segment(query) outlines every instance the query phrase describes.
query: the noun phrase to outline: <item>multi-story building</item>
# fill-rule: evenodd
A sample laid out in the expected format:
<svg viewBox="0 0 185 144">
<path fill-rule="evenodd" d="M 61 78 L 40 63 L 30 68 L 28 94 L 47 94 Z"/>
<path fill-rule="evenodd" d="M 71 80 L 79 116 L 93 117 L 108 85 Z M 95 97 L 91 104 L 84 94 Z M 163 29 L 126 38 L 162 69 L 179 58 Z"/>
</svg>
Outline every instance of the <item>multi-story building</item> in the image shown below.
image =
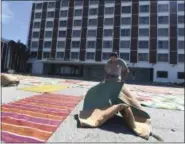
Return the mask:
<svg viewBox="0 0 185 144">
<path fill-rule="evenodd" d="M 12 59 L 11 54 L 12 49 L 10 45 L 9 44 L 9 40 L 2 38 L 1 39 L 1 72 L 3 72 L 10 68 L 12 64 L 12 60 L 10 59 Z"/>
<path fill-rule="evenodd" d="M 58 0 L 54 1 L 34 1 L 32 8 L 28 40 L 28 44 L 31 54 L 32 73 L 54 74 L 79 76 L 87 78 L 103 78 L 104 65 L 108 59 L 111 52 L 116 51 L 118 52 L 120 57 L 126 61 L 131 71 L 128 79 L 140 81 L 171 82 L 184 82 L 184 8 L 184 1 L 174 1 L 152 0 L 148 1 L 144 0 L 140 1 L 136 0 Z"/>
</svg>

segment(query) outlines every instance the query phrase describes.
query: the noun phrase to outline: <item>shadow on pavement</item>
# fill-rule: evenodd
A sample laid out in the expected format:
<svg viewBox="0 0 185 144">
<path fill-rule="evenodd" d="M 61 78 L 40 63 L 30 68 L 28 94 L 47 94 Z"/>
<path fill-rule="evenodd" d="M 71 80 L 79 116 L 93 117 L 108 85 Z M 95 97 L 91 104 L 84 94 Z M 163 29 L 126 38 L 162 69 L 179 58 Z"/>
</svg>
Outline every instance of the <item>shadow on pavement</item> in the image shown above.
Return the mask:
<svg viewBox="0 0 185 144">
<path fill-rule="evenodd" d="M 123 134 L 136 136 L 138 136 L 134 134 L 126 125 L 123 121 L 122 117 L 117 115 L 116 114 L 113 118 L 109 119 L 106 123 L 99 127 L 98 128 L 102 130 L 113 132 L 117 134 L 121 133 Z M 80 122 L 78 118 L 78 117 L 77 113 L 74 117 L 74 118 L 77 122 L 77 128 L 83 128 L 80 126 Z M 85 128 L 90 128 L 88 127 L 82 127 Z"/>
</svg>

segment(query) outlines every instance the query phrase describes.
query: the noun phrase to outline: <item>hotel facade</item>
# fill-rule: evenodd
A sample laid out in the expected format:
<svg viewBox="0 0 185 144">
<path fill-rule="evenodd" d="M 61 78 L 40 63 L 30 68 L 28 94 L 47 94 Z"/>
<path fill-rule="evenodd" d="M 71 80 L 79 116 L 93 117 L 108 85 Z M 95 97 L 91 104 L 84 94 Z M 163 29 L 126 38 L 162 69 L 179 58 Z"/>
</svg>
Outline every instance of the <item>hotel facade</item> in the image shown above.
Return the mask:
<svg viewBox="0 0 185 144">
<path fill-rule="evenodd" d="M 29 60 L 29 64 L 32 69 L 32 73 L 41 74 L 62 75 L 83 77 L 86 79 L 103 79 L 104 70 L 104 66 L 112 51 L 117 51 L 120 57 L 126 61 L 131 71 L 127 80 L 131 80 L 147 82 L 184 82 L 184 25 L 184 1 L 167 1 L 153 0 L 149 1 L 127 0 L 58 0 L 54 1 L 33 1 L 28 38 L 28 46 L 30 49 L 31 55 Z"/>
</svg>

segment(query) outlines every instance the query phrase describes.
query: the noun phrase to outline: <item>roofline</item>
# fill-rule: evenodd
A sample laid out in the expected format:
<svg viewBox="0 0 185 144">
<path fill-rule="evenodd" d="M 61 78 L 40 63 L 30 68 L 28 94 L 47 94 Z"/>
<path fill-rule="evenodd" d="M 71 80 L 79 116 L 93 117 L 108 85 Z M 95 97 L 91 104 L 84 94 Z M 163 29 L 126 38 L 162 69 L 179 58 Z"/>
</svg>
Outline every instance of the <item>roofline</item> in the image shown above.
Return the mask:
<svg viewBox="0 0 185 144">
<path fill-rule="evenodd" d="M 7 43 L 11 40 L 6 39 L 2 37 L 1 40 L 2 41 Z"/>
</svg>

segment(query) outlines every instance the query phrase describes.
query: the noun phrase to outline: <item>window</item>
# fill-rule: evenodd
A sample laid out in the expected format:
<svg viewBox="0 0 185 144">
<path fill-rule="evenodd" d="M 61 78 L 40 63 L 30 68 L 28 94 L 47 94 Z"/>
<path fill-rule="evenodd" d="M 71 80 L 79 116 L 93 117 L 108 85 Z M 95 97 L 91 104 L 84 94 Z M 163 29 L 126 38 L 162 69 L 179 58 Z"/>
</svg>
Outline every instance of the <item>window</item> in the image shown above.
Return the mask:
<svg viewBox="0 0 185 144">
<path fill-rule="evenodd" d="M 180 24 L 184 24 L 184 16 L 178 16 L 178 23 Z"/>
<path fill-rule="evenodd" d="M 184 28 L 178 28 L 178 36 L 184 36 L 185 35 L 184 32 Z"/>
<path fill-rule="evenodd" d="M 39 13 L 35 13 L 35 19 L 40 19 L 42 15 L 41 15 L 40 11 Z"/>
<path fill-rule="evenodd" d="M 66 37 L 66 31 L 62 30 L 60 30 L 58 36 L 59 37 Z"/>
<path fill-rule="evenodd" d="M 94 30 L 88 30 L 88 37 L 96 37 L 96 32 L 98 31 Z"/>
<path fill-rule="evenodd" d="M 62 0 L 62 4 L 61 2 L 62 7 L 68 7 L 69 1 L 67 0 Z"/>
<path fill-rule="evenodd" d="M 129 49 L 130 47 L 130 41 L 125 40 L 121 40 L 123 41 L 120 41 L 120 48 L 125 48 Z"/>
<path fill-rule="evenodd" d="M 109 36 L 113 36 L 113 30 L 111 29 L 104 29 L 104 35 L 105 37 Z"/>
<path fill-rule="evenodd" d="M 178 11 L 184 12 L 185 11 L 184 8 L 184 3 L 179 3 L 178 6 Z"/>
<path fill-rule="evenodd" d="M 120 58 L 122 58 L 124 60 L 129 61 L 129 55 L 130 57 L 129 53 L 120 53 Z"/>
<path fill-rule="evenodd" d="M 102 59 L 104 60 L 108 60 L 110 57 L 110 53 L 106 52 L 102 54 Z"/>
<path fill-rule="evenodd" d="M 66 27 L 67 25 L 67 21 L 66 20 L 62 20 L 61 22 L 60 20 L 60 27 Z"/>
<path fill-rule="evenodd" d="M 81 0 L 75 0 L 75 6 L 82 6 L 83 5 L 83 1 Z"/>
<path fill-rule="evenodd" d="M 168 41 L 163 40 L 159 40 L 158 43 L 158 48 L 161 49 L 168 49 Z"/>
<path fill-rule="evenodd" d="M 149 29 L 145 28 L 140 28 L 139 31 L 139 36 L 149 36 Z"/>
<path fill-rule="evenodd" d="M 80 37 L 81 35 L 81 30 L 73 30 L 73 37 Z"/>
<path fill-rule="evenodd" d="M 92 5 L 98 4 L 99 0 L 91 0 L 88 2 Z"/>
<path fill-rule="evenodd" d="M 71 52 L 71 59 L 79 59 L 78 56 L 79 58 L 79 53 L 77 52 Z"/>
<path fill-rule="evenodd" d="M 169 35 L 168 28 L 158 28 L 158 36 L 168 36 Z"/>
<path fill-rule="evenodd" d="M 168 16 L 158 16 L 158 24 L 168 24 Z"/>
<path fill-rule="evenodd" d="M 54 18 L 54 11 L 50 12 L 47 12 L 47 17 L 50 18 Z"/>
<path fill-rule="evenodd" d="M 45 31 L 45 37 L 49 38 L 52 37 L 52 31 Z"/>
<path fill-rule="evenodd" d="M 30 54 L 30 58 L 37 58 L 37 52 L 31 52 Z"/>
<path fill-rule="evenodd" d="M 35 9 L 42 9 L 42 5 L 43 7 L 42 3 L 37 3 Z"/>
<path fill-rule="evenodd" d="M 46 28 L 52 28 L 53 26 L 53 22 L 51 21 L 47 21 L 46 24 Z"/>
<path fill-rule="evenodd" d="M 32 37 L 35 38 L 39 38 L 39 32 L 33 32 L 33 33 Z"/>
<path fill-rule="evenodd" d="M 51 48 L 51 43 L 52 45 L 51 41 L 45 41 L 44 44 L 44 48 Z"/>
<path fill-rule="evenodd" d="M 178 54 L 178 62 L 183 63 L 184 63 L 184 54 Z"/>
<path fill-rule="evenodd" d="M 158 62 L 168 62 L 168 54 L 158 54 Z"/>
<path fill-rule="evenodd" d="M 82 14 L 82 9 L 75 9 L 74 14 L 74 16 L 81 16 Z"/>
<path fill-rule="evenodd" d="M 177 74 L 177 78 L 180 79 L 185 79 L 185 73 L 183 72 L 178 72 Z"/>
<path fill-rule="evenodd" d="M 114 23 L 114 18 L 105 18 L 104 20 L 104 24 L 107 25 L 113 25 Z"/>
<path fill-rule="evenodd" d="M 166 71 L 157 71 L 157 78 L 168 78 L 168 72 Z"/>
<path fill-rule="evenodd" d="M 149 5 L 141 5 L 140 8 L 140 13 L 145 13 L 149 12 Z"/>
<path fill-rule="evenodd" d="M 34 22 L 34 28 L 40 28 L 40 22 Z"/>
<path fill-rule="evenodd" d="M 184 41 L 178 41 L 178 49 L 185 49 L 184 45 Z"/>
<path fill-rule="evenodd" d="M 139 41 L 139 48 L 142 49 L 148 49 L 149 47 L 149 42 L 147 41 Z"/>
<path fill-rule="evenodd" d="M 63 17 L 67 17 L 68 15 L 68 11 L 67 10 L 64 10 L 60 11 L 60 16 Z"/>
<path fill-rule="evenodd" d="M 48 4 L 48 8 L 55 8 L 55 2 L 49 2 Z"/>
<path fill-rule="evenodd" d="M 148 62 L 148 53 L 138 53 L 138 61 L 143 61 Z"/>
<path fill-rule="evenodd" d="M 86 59 L 89 60 L 94 60 L 95 56 L 95 53 L 93 52 L 87 52 L 86 55 Z"/>
<path fill-rule="evenodd" d="M 158 4 L 158 12 L 168 12 L 168 4 Z"/>
<path fill-rule="evenodd" d="M 98 9 L 96 8 L 92 8 L 90 9 L 89 10 L 89 15 L 97 15 L 98 13 Z"/>
<path fill-rule="evenodd" d="M 104 39 L 103 44 L 103 48 L 112 48 L 112 41 L 105 41 Z"/>
<path fill-rule="evenodd" d="M 114 14 L 114 7 L 105 7 L 105 14 Z"/>
<path fill-rule="evenodd" d="M 139 24 L 149 24 L 149 17 L 139 17 Z"/>
<path fill-rule="evenodd" d="M 122 29 L 121 32 L 121 36 L 124 37 L 130 36 L 130 29 Z"/>
<path fill-rule="evenodd" d="M 50 52 L 43 52 L 43 58 L 50 58 Z"/>
<path fill-rule="evenodd" d="M 131 18 L 129 17 L 124 17 L 126 18 L 121 18 L 121 24 L 126 25 L 131 25 Z"/>
<path fill-rule="evenodd" d="M 38 48 L 38 41 L 32 41 L 31 46 L 33 48 Z"/>
<path fill-rule="evenodd" d="M 122 13 L 131 13 L 131 6 L 123 6 L 122 9 Z"/>
<path fill-rule="evenodd" d="M 80 46 L 80 41 L 72 41 L 72 48 L 79 48 Z"/>
<path fill-rule="evenodd" d="M 82 20 L 74 20 L 74 24 L 72 25 L 77 26 L 81 26 L 82 24 Z"/>
<path fill-rule="evenodd" d="M 57 52 L 56 54 L 56 58 L 59 59 L 63 59 L 64 57 L 64 52 Z"/>
<path fill-rule="evenodd" d="M 114 3 L 116 1 L 112 0 L 105 0 L 105 4 L 108 3 Z"/>
<path fill-rule="evenodd" d="M 96 48 L 96 41 L 87 41 L 87 48 Z"/>
<path fill-rule="evenodd" d="M 89 19 L 89 21 L 88 25 L 91 26 L 96 26 L 97 24 L 97 19 Z"/>
<path fill-rule="evenodd" d="M 65 48 L 65 41 L 58 41 L 57 46 L 57 48 Z"/>
</svg>

